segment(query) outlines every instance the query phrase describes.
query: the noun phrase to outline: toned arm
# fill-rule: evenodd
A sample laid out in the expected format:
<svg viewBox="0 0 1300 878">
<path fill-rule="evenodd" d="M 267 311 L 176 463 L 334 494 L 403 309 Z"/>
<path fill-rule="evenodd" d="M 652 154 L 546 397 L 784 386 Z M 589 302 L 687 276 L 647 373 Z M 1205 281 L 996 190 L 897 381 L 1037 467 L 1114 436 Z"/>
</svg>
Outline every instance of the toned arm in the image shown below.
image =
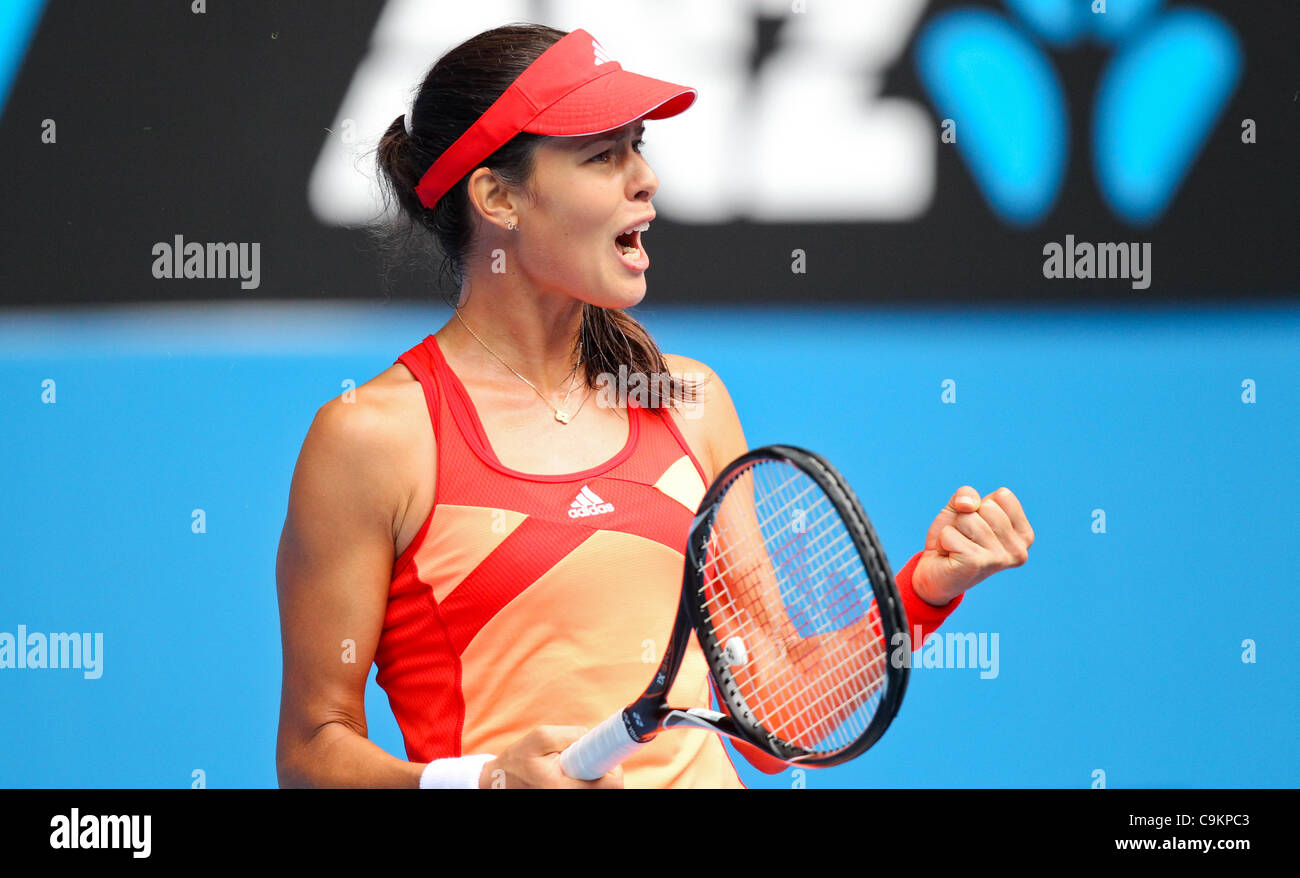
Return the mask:
<svg viewBox="0 0 1300 878">
<path fill-rule="evenodd" d="M 746 440 L 735 405 L 724 383 L 713 370 L 699 361 L 676 355 L 664 355 L 673 372 L 683 371 L 708 377 L 701 389 L 700 417 L 681 420 L 684 435 L 706 472 L 709 483 L 730 463 L 750 449 Z M 767 774 L 777 773 L 788 768 L 787 764 L 743 741 L 732 741 L 733 746 L 752 765 Z"/>
<path fill-rule="evenodd" d="M 665 354 L 665 360 L 672 372 L 704 377 L 700 389 L 699 406 L 692 417 L 684 417 L 679 413 L 674 416 L 692 450 L 706 471 L 707 481 L 711 481 L 721 469 L 749 449 L 734 403 L 723 381 L 711 368 L 699 361 L 679 355 Z"/>
<path fill-rule="evenodd" d="M 401 394 L 419 385 L 361 386 L 353 403 L 337 399 L 320 408 L 304 442 L 290 488 L 289 506 L 276 563 L 284 662 L 276 770 L 282 787 L 418 787 L 426 764 L 409 762 L 390 755 L 368 739 L 364 705 L 365 686 L 382 631 L 398 533 L 407 517 L 413 454 L 428 454 L 429 435 L 404 434 Z M 623 781 L 620 768 L 594 782 L 566 778 L 559 767 L 558 754 L 586 731 L 580 727 L 538 726 L 477 768 L 478 787 L 621 788 Z M 447 771 L 433 779 L 433 786 L 464 784 L 466 767 L 446 768 L 447 760 L 437 760 Z"/>
<path fill-rule="evenodd" d="M 417 787 L 423 765 L 391 756 L 368 739 L 363 695 L 383 623 L 394 556 L 394 526 L 404 499 L 400 465 L 401 439 L 381 397 L 360 390 L 352 403 L 337 397 L 319 410 L 304 442 L 293 476 L 276 566 L 283 649 L 282 697 L 276 755 L 278 777 L 281 787 Z"/>
</svg>

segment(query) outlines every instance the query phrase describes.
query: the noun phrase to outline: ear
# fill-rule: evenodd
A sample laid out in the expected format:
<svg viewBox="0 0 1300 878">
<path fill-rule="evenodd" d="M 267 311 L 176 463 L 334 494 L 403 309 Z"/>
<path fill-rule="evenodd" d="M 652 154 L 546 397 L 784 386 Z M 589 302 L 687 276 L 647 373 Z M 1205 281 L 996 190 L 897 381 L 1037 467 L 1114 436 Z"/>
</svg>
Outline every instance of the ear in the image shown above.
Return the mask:
<svg viewBox="0 0 1300 878">
<path fill-rule="evenodd" d="M 490 168 L 482 166 L 472 172 L 467 185 L 467 194 L 470 206 L 471 220 L 477 217 L 498 226 L 504 230 L 508 221 L 516 215 L 516 196 Z"/>
</svg>

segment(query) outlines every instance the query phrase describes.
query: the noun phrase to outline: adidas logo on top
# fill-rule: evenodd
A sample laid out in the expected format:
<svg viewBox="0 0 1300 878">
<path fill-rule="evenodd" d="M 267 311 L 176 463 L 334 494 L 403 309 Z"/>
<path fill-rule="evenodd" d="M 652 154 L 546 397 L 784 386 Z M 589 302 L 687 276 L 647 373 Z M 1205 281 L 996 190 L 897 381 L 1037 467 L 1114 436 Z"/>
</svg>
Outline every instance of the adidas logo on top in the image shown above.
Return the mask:
<svg viewBox="0 0 1300 878">
<path fill-rule="evenodd" d="M 612 60 L 604 48 L 593 39 L 592 44 L 594 55 L 594 63 L 598 66 Z"/>
<path fill-rule="evenodd" d="M 614 511 L 613 505 L 604 501 L 595 494 L 588 486 L 584 485 L 573 501 L 568 511 L 569 517 L 576 518 L 596 515 Z"/>
</svg>

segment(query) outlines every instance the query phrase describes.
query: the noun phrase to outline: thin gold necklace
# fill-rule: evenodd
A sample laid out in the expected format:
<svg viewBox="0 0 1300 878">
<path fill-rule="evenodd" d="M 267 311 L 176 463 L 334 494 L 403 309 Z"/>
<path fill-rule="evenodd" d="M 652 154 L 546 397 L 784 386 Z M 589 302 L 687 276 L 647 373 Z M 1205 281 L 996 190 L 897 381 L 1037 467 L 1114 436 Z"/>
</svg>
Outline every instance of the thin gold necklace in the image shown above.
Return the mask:
<svg viewBox="0 0 1300 878">
<path fill-rule="evenodd" d="M 481 338 L 468 325 L 459 314 L 459 309 L 454 309 L 453 313 L 461 323 L 482 346 L 521 380 L 528 384 L 546 404 L 554 409 L 556 421 L 567 425 L 577 413 L 577 411 L 571 414 L 564 409 L 567 404 L 573 389 L 577 370 L 582 361 L 580 356 L 571 373 L 570 386 L 560 407 L 556 407 L 541 392 L 534 384 L 507 363 Z"/>
</svg>

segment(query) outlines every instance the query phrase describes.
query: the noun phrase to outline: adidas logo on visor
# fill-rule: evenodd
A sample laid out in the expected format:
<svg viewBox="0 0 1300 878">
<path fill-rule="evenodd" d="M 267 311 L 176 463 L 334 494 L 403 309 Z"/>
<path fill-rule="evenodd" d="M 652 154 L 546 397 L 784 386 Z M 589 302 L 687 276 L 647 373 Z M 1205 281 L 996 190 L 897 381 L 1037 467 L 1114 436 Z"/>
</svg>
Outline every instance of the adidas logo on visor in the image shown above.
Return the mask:
<svg viewBox="0 0 1300 878">
<path fill-rule="evenodd" d="M 592 44 L 594 55 L 594 63 L 598 66 L 602 64 L 613 60 L 609 56 L 605 49 L 593 39 Z"/>
<path fill-rule="evenodd" d="M 573 501 L 568 511 L 569 517 L 576 518 L 596 515 L 614 511 L 613 505 L 604 501 L 595 494 L 588 486 L 584 485 Z"/>
</svg>

